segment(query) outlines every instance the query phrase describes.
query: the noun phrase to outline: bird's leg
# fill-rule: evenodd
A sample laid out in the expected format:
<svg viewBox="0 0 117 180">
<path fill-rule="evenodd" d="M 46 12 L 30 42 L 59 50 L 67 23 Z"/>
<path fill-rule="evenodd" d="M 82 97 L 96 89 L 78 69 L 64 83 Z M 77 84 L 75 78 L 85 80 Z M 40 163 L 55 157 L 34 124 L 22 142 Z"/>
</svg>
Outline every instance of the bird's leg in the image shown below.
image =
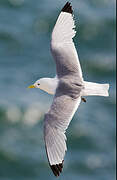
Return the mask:
<svg viewBox="0 0 117 180">
<path fill-rule="evenodd" d="M 86 99 L 82 97 L 81 96 L 81 100 L 86 103 Z"/>
</svg>

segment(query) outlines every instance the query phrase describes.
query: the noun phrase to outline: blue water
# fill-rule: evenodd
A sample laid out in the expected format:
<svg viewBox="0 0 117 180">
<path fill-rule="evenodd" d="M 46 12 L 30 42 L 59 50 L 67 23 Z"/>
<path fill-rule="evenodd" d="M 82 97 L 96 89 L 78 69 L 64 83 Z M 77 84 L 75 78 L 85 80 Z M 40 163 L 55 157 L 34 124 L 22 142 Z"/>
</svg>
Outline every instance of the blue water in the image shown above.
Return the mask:
<svg viewBox="0 0 117 180">
<path fill-rule="evenodd" d="M 43 120 L 44 114 L 48 109 L 52 101 L 53 97 L 37 89 L 27 89 L 28 86 L 41 77 L 55 76 L 55 65 L 50 52 L 50 40 L 51 32 L 61 8 L 67 2 L 63 0 L 54 1 L 56 0 L 0 0 L 0 180 L 35 180 L 46 179 L 50 180 L 55 179 L 48 165 L 44 146 L 43 133 Z M 59 179 L 72 180 L 114 180 L 115 178 L 115 102 L 115 16 L 115 0 L 89 0 L 85 1 L 79 0 L 73 0 L 72 3 L 74 10 L 77 34 L 74 40 L 77 48 L 84 77 L 85 80 L 110 84 L 109 97 L 87 97 L 87 103 L 82 103 L 76 113 L 67 131 L 67 144 L 68 150 L 65 157 L 64 167 L 64 171 Z"/>
</svg>

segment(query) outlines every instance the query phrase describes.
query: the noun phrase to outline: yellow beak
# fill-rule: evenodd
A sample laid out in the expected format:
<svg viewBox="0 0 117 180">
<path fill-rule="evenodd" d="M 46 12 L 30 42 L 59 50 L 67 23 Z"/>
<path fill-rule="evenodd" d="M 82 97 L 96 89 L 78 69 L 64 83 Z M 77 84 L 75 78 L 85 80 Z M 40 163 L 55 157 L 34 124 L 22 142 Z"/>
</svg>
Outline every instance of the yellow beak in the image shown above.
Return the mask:
<svg viewBox="0 0 117 180">
<path fill-rule="evenodd" d="M 27 87 L 29 88 L 35 88 L 35 86 L 34 85 L 30 85 L 30 86 Z"/>
</svg>

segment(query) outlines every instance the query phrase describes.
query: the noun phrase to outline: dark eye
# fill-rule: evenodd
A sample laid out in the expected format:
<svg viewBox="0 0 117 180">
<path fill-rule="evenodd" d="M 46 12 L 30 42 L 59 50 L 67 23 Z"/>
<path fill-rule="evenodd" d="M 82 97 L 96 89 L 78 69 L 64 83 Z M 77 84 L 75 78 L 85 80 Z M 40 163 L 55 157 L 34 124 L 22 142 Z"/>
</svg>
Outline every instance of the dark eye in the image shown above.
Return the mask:
<svg viewBox="0 0 117 180">
<path fill-rule="evenodd" d="M 39 82 L 38 85 L 40 85 Z"/>
</svg>

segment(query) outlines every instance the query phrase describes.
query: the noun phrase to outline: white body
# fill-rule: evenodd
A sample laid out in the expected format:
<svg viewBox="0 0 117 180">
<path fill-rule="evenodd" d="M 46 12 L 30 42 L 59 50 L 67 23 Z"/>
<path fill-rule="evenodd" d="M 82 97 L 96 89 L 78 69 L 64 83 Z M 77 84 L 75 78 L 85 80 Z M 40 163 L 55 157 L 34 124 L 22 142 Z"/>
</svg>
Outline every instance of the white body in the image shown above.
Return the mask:
<svg viewBox="0 0 117 180">
<path fill-rule="evenodd" d="M 108 89 L 109 91 L 109 84 L 103 84 L 91 82 L 83 81 L 84 83 L 84 88 L 81 92 L 81 96 L 109 96 Z M 38 85 L 38 81 L 40 83 L 39 87 L 40 89 L 45 91 L 49 94 L 50 94 L 54 95 L 56 91 L 57 85 L 58 87 L 59 79 L 58 80 L 57 76 L 54 78 L 43 78 L 37 81 L 36 81 L 35 85 L 38 89 L 37 83 Z"/>
</svg>

